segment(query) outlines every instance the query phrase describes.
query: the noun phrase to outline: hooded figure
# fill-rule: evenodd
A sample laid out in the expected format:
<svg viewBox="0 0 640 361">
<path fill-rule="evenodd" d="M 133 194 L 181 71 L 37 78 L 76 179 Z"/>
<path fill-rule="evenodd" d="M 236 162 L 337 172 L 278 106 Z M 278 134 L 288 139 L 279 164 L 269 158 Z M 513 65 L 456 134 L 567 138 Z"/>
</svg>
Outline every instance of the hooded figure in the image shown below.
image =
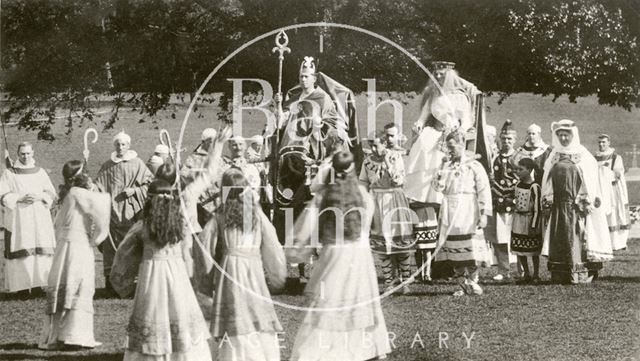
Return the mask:
<svg viewBox="0 0 640 361">
<path fill-rule="evenodd" d="M 552 123 L 553 148 L 545 164 L 542 188 L 543 205 L 551 208 L 551 214 L 546 228 L 542 254 L 549 257 L 548 267 L 552 275 L 552 281 L 562 283 L 587 283 L 597 276 L 598 269 L 602 268 L 601 262 L 612 259 L 612 251 L 605 210 L 610 208 L 602 203 L 600 179 L 596 160 L 586 148 L 581 145 L 578 129 L 570 119 Z"/>
</svg>

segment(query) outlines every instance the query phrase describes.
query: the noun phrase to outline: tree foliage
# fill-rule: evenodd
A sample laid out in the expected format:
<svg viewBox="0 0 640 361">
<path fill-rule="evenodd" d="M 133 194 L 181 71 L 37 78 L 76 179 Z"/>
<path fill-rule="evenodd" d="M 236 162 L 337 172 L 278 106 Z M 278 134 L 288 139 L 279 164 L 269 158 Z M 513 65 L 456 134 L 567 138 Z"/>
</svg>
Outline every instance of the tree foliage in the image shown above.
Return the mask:
<svg viewBox="0 0 640 361">
<path fill-rule="evenodd" d="M 11 97 L 3 118 L 17 120 L 20 127 L 39 131 L 39 138 L 52 139 L 50 130 L 62 108 L 69 131 L 81 121 L 95 119 L 99 99 L 107 99 L 111 110 L 104 127 L 112 127 L 118 118 L 118 108 L 131 105 L 144 116 L 151 116 L 168 105 L 171 94 L 180 93 L 193 94 L 212 69 L 231 52 L 260 34 L 291 24 L 322 21 L 354 25 L 376 32 L 403 46 L 425 64 L 435 60 L 455 61 L 461 74 L 486 92 L 500 92 L 505 96 L 517 92 L 560 95 L 567 94 L 573 101 L 577 97 L 596 94 L 602 104 L 631 108 L 640 106 L 639 9 L 632 0 L 539 1 L 529 0 L 396 0 L 218 0 L 12 0 L 2 3 L 2 78 L 5 92 Z M 358 92 L 366 89 L 364 78 L 376 78 L 378 90 L 408 92 L 422 88 L 428 79 L 411 59 L 381 41 L 353 31 L 328 27 L 289 31 L 291 52 L 285 60 L 284 88 L 297 83 L 297 69 L 303 56 L 312 55 L 320 60 L 320 68 Z M 275 84 L 277 80 L 277 58 L 271 51 L 273 39 L 264 40 L 248 48 L 223 68 L 206 92 L 230 92 L 229 77 L 261 78 Z M 199 100 L 227 106 L 228 98 L 206 96 Z M 320 53 L 320 36 L 324 45 Z"/>
</svg>

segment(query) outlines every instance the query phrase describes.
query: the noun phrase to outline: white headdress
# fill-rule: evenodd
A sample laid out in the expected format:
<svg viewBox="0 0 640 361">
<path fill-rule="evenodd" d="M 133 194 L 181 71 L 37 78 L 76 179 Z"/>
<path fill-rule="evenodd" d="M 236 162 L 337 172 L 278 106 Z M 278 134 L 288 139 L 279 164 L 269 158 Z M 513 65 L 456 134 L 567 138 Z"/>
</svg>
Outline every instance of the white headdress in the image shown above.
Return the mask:
<svg viewBox="0 0 640 361">
<path fill-rule="evenodd" d="M 113 140 L 114 144 L 116 141 L 125 141 L 123 142 L 130 143 L 131 141 L 131 137 L 122 130 L 122 131 L 118 133 L 114 136 Z"/>
<path fill-rule="evenodd" d="M 159 144 L 155 146 L 154 153 L 163 154 L 169 154 L 169 147 L 163 144 Z"/>
<path fill-rule="evenodd" d="M 541 127 L 534 123 L 527 128 L 527 132 L 530 132 L 541 133 Z"/>
<path fill-rule="evenodd" d="M 201 137 L 201 141 L 204 141 L 211 138 L 215 138 L 217 135 L 217 131 L 213 128 L 207 128 L 203 130 Z"/>
</svg>

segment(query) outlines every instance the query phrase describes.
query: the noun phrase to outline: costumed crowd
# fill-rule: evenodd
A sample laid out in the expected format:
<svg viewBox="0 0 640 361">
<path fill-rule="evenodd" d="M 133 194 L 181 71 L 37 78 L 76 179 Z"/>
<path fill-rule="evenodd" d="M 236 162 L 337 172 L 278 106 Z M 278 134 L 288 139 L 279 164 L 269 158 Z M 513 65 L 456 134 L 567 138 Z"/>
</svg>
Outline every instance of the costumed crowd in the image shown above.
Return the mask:
<svg viewBox="0 0 640 361">
<path fill-rule="evenodd" d="M 402 149 L 400 125 L 391 122 L 367 137 L 369 148 L 359 160 L 355 155 L 344 110 L 326 88 L 333 80 L 316 71 L 313 59 L 306 57 L 299 70 L 300 84 L 284 96 L 277 94 L 274 104 L 282 118 L 274 128 L 250 139 L 231 135 L 230 128 L 203 130 L 199 147 L 181 163 L 170 145 L 159 144 L 146 164 L 132 148 L 130 136 L 121 131 L 113 138 L 114 152 L 93 178 L 87 173 L 86 160 L 70 160 L 61 168 L 64 181 L 57 192 L 45 171 L 35 164 L 32 144 L 20 142 L 16 161 L 10 163 L 0 179 L 1 219 L 4 228 L 2 288 L 9 293 L 47 293 L 40 349 L 85 349 L 101 345 L 94 339 L 95 247 L 102 253 L 106 291 L 121 297 L 134 297 L 128 326 L 124 360 L 280 360 L 279 333 L 283 332 L 271 295 L 286 290 L 293 272 L 305 286 L 305 316 L 295 338 L 290 360 L 367 360 L 385 357 L 391 350 L 379 295 L 408 294 L 412 283 L 451 278 L 460 280 L 453 296 L 481 295 L 480 268 L 496 266 L 496 282 L 540 283 L 540 256 L 546 257 L 552 283 L 574 284 L 591 282 L 616 250 L 625 249 L 630 222 L 623 162 L 604 133 L 598 139 L 599 151 L 592 155 L 581 143 L 577 124 L 569 119 L 551 122 L 551 147 L 542 140 L 540 126 L 531 124 L 521 147 L 511 121 L 507 120 L 499 133 L 489 125 L 481 133 L 474 117 L 480 93 L 474 85 L 458 76 L 451 62 L 434 62 L 433 78 L 425 89 L 410 149 Z M 271 205 L 284 198 L 295 221 L 288 230 L 273 221 L 278 212 Z M 284 158 L 284 167 L 270 151 L 273 141 L 299 158 Z M 484 137 L 489 157 L 484 165 L 475 153 Z M 211 299 L 206 320 L 197 295 L 204 295 Z M 274 182 L 299 188 L 278 188 Z"/>
</svg>

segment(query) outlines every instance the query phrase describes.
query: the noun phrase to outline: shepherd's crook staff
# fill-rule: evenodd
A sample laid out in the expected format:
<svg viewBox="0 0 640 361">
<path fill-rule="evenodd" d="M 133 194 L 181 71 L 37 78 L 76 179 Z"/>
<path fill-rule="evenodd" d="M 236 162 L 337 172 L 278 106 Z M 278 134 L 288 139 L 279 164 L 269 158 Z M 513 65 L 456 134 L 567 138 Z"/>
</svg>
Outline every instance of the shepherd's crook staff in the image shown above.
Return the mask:
<svg viewBox="0 0 640 361">
<path fill-rule="evenodd" d="M 273 172 L 272 183 L 273 190 L 272 193 L 273 200 L 272 205 L 272 218 L 275 214 L 276 202 L 278 186 L 278 157 L 279 135 L 281 123 L 283 117 L 282 106 L 282 84 L 283 62 L 285 53 L 290 53 L 291 49 L 287 47 L 289 41 L 288 37 L 284 31 L 280 31 L 275 38 L 275 42 L 276 46 L 272 49 L 273 53 L 279 52 L 278 61 L 278 88 L 277 88 L 279 96 L 277 107 L 277 116 L 274 133 L 272 137 L 271 150 L 271 166 L 270 172 Z"/>
<path fill-rule="evenodd" d="M 98 139 L 98 132 L 93 128 L 89 128 L 85 130 L 84 135 L 84 147 L 83 154 L 85 166 L 88 162 L 89 157 L 90 153 L 88 144 L 89 142 L 88 140 L 89 134 L 93 134 L 93 139 L 90 143 L 96 143 Z"/>
<path fill-rule="evenodd" d="M 173 151 L 174 153 L 171 143 L 170 136 L 169 132 L 165 129 L 161 129 L 159 133 L 159 135 L 160 143 L 168 147 L 169 151 L 169 155 L 175 163 L 174 155 L 173 157 Z"/>
</svg>

